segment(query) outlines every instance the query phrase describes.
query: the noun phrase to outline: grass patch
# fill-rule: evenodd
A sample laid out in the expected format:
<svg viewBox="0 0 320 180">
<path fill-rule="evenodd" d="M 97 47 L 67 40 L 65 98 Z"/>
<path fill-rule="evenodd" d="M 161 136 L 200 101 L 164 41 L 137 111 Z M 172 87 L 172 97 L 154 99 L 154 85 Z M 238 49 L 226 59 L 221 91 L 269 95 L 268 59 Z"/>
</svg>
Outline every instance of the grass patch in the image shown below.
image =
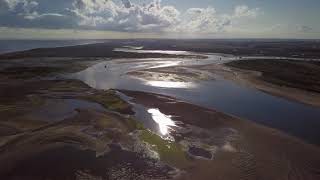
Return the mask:
<svg viewBox="0 0 320 180">
<path fill-rule="evenodd" d="M 114 111 L 115 111 L 126 114 L 132 114 L 133 112 L 131 109 L 131 108 L 130 104 L 129 104 L 116 95 L 113 91 L 102 91 L 104 92 L 100 92 L 90 95 L 84 97 L 85 100 L 92 101 L 100 104 L 107 109 Z"/>
<path fill-rule="evenodd" d="M 52 87 L 51 85 L 48 90 L 56 92 L 83 92 L 89 90 L 89 87 L 87 85 L 80 81 L 74 80 L 66 80 L 54 83 L 53 83 Z"/>
<path fill-rule="evenodd" d="M 130 131 L 139 130 L 145 130 L 145 129 L 144 125 L 140 122 L 132 118 L 130 118 L 126 119 L 126 122 L 125 122 L 128 127 L 128 128 Z"/>
<path fill-rule="evenodd" d="M 140 135 L 139 136 L 140 139 L 145 142 L 151 145 L 152 145 L 153 149 L 159 153 L 161 160 L 167 163 L 176 167 L 185 167 L 188 163 L 188 161 L 186 157 L 186 154 L 182 149 L 181 145 L 177 144 L 178 143 L 168 141 L 163 139 L 157 135 L 147 130 L 142 130 Z"/>
</svg>

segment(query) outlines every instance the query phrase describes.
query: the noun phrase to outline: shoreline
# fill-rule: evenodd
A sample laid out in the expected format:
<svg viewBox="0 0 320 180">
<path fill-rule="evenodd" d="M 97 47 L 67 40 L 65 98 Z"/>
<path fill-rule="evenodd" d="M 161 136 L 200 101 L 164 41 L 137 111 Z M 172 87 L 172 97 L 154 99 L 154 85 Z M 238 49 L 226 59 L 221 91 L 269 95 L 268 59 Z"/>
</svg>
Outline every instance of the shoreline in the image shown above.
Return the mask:
<svg viewBox="0 0 320 180">
<path fill-rule="evenodd" d="M 218 111 L 214 108 L 206 108 L 179 100 L 179 98 L 144 92 L 121 90 L 98 90 L 79 80 L 58 78 L 60 73 L 69 73 L 81 71 L 102 60 L 98 58 L 87 59 L 83 58 L 35 58 L 13 61 L 9 60 L 3 61 L 6 67 L 0 68 L 0 94 L 0 114 L 2 118 L 0 122 L 0 161 L 0 177 L 7 179 L 18 179 L 22 177 L 33 177 L 37 179 L 44 177 L 61 179 L 92 178 L 101 179 L 111 177 L 130 177 L 134 179 L 212 179 L 212 177 L 221 177 L 225 179 L 236 180 L 243 178 L 252 179 L 278 179 L 282 178 L 295 179 L 319 179 L 320 165 L 320 150 L 319 145 L 312 144 L 283 132 L 257 123 Z M 175 81 L 187 82 L 212 80 L 215 76 L 210 76 L 210 72 L 237 80 L 240 70 L 231 69 L 224 65 L 183 66 L 153 69 L 149 71 L 136 71 L 127 75 L 150 80 Z M 244 76 L 253 77 L 262 75 L 257 72 L 249 72 L 241 70 Z M 135 108 L 137 104 L 143 108 L 143 116 L 139 116 Z M 130 101 L 121 97 L 121 93 L 128 96 Z M 149 128 L 148 123 L 154 124 L 156 129 Z M 245 83 L 245 79 L 237 83 Z"/>
<path fill-rule="evenodd" d="M 119 90 L 128 96 L 133 98 L 133 102 L 143 105 L 148 108 L 157 108 L 165 114 L 171 115 L 174 121 L 180 122 L 184 124 L 188 124 L 214 131 L 220 131 L 217 129 L 226 128 L 231 128 L 236 130 L 239 134 L 239 139 L 232 142 L 233 151 L 225 153 L 225 152 L 218 153 L 215 158 L 216 161 L 206 164 L 208 167 L 201 165 L 201 168 L 196 168 L 192 174 L 188 174 L 181 177 L 181 179 L 191 179 L 197 177 L 201 177 L 205 179 L 209 178 L 211 173 L 204 171 L 208 168 L 221 168 L 222 172 L 216 172 L 215 175 L 220 175 L 231 179 L 235 174 L 239 178 L 244 171 L 242 172 L 232 168 L 231 164 L 225 162 L 227 157 L 229 162 L 235 161 L 231 159 L 245 153 L 249 154 L 254 158 L 248 161 L 258 163 L 251 167 L 256 177 L 263 177 L 269 179 L 276 177 L 286 176 L 284 172 L 290 172 L 293 167 L 286 167 L 285 163 L 292 162 L 300 162 L 296 164 L 305 164 L 300 161 L 310 162 L 320 160 L 320 155 L 319 147 L 311 144 L 307 144 L 301 140 L 285 134 L 277 130 L 260 125 L 250 121 L 241 119 L 224 114 L 211 109 L 208 109 L 177 100 L 173 98 L 156 94 L 132 91 Z M 275 164 L 283 164 L 279 167 L 284 168 L 282 172 L 277 172 Z M 244 165 L 245 159 L 239 161 L 237 166 L 240 167 Z M 307 173 L 308 170 L 300 167 L 298 171 Z M 296 152 L 300 154 L 304 154 L 304 158 L 300 158 Z M 264 173 L 263 169 L 268 169 L 268 174 Z M 310 174 L 304 177 L 312 177 L 312 175 Z M 319 165 L 314 164 L 316 169 Z M 224 161 L 219 161 L 221 157 Z M 272 157 L 272 159 L 265 158 L 267 157 Z M 285 155 L 286 159 L 282 159 Z M 250 174 L 242 174 L 245 176 Z"/>
<path fill-rule="evenodd" d="M 308 82 L 310 77 L 317 78 L 314 76 L 320 75 L 320 69 L 316 71 L 312 74 L 307 76 L 303 76 L 303 74 L 299 77 L 295 76 L 296 80 L 296 84 L 288 84 L 291 83 L 283 79 L 282 83 L 280 79 L 276 81 L 267 78 L 263 71 L 262 72 L 258 69 L 252 69 L 249 64 L 245 61 L 241 61 L 228 63 L 222 66 L 229 68 L 232 73 L 226 74 L 225 73 L 224 77 L 237 83 L 252 87 L 264 92 L 277 96 L 296 101 L 309 105 L 316 107 L 320 107 L 320 94 L 316 88 L 318 86 L 316 81 Z M 299 87 L 304 83 L 310 83 L 302 86 L 308 86 L 309 90 L 302 89 Z M 257 60 L 253 63 L 259 64 L 259 61 L 266 61 L 263 63 L 268 63 L 268 60 Z M 313 62 L 298 62 L 299 63 L 303 63 L 307 65 L 311 64 L 312 66 Z M 276 65 L 271 65 L 272 68 L 277 68 Z M 289 69 L 285 71 L 296 71 L 293 69 Z M 297 62 L 287 60 L 290 63 L 295 63 Z M 289 77 L 294 75 L 287 74 L 289 75 L 284 75 Z M 302 66 L 299 68 L 303 69 L 306 67 Z M 237 63 L 242 64 L 238 67 Z M 306 73 L 309 69 L 305 69 Z M 247 61 L 252 61 L 251 59 Z M 314 89 L 312 89 L 313 87 L 314 84 Z"/>
<path fill-rule="evenodd" d="M 253 88 L 265 93 L 292 101 L 315 107 L 320 107 L 320 93 L 305 90 L 285 85 L 280 85 L 271 81 L 263 79 L 262 71 L 252 69 L 252 70 L 245 69 L 245 64 L 242 68 L 235 66 L 237 65 L 232 66 L 227 63 L 223 64 L 209 64 L 205 65 L 181 66 L 165 67 L 135 71 L 127 73 L 127 75 L 144 80 L 151 81 L 155 81 L 159 80 L 164 81 L 189 82 L 208 81 L 214 80 L 219 76 L 226 80 L 231 81 L 239 85 L 244 87 Z M 236 60 L 229 63 L 232 63 L 245 60 Z M 306 63 L 314 63 L 312 62 L 303 62 Z M 295 61 L 293 60 L 287 60 L 290 61 Z M 299 82 L 296 84 L 299 85 Z M 320 70 L 319 73 L 320 76 Z"/>
</svg>

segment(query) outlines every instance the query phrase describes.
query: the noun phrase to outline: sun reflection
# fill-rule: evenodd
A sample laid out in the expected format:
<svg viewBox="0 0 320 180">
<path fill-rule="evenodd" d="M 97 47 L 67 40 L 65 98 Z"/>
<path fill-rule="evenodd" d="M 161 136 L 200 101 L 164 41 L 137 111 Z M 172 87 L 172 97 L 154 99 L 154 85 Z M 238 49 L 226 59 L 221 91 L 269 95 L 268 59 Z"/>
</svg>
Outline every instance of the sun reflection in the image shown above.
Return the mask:
<svg viewBox="0 0 320 180">
<path fill-rule="evenodd" d="M 191 88 L 195 87 L 195 84 L 191 82 L 182 82 L 166 81 L 147 81 L 146 84 L 151 86 L 165 88 Z"/>
<path fill-rule="evenodd" d="M 163 135 L 168 135 L 169 133 L 169 129 L 172 127 L 176 126 L 175 122 L 173 121 L 172 120 L 170 115 L 166 115 L 160 112 L 159 109 L 149 109 L 148 112 L 149 113 L 152 115 L 152 118 L 159 126 L 160 133 Z"/>
</svg>

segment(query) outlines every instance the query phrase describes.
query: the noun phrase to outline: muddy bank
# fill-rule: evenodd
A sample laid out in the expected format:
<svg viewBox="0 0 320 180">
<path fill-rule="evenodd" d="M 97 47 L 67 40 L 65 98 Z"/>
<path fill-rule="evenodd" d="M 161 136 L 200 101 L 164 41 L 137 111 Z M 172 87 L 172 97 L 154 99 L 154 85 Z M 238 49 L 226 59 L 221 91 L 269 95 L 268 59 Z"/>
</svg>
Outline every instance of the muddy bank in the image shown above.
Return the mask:
<svg viewBox="0 0 320 180">
<path fill-rule="evenodd" d="M 118 150 L 115 146 L 106 156 L 96 157 L 95 152 L 88 150 L 79 150 L 78 148 L 68 147 L 53 148 L 32 156 L 27 159 L 17 166 L 15 170 L 19 174 L 11 173 L 6 174 L 5 179 L 12 179 L 36 180 L 49 179 L 88 179 L 92 180 L 105 179 L 169 179 L 168 171 L 169 172 L 174 170 L 168 166 L 163 165 L 161 166 L 155 166 L 156 162 L 143 157 L 136 153 L 119 149 Z"/>
<path fill-rule="evenodd" d="M 223 177 L 223 179 L 279 179 L 283 178 L 294 179 L 318 179 L 320 167 L 320 153 L 319 148 L 288 136 L 276 130 L 264 127 L 248 121 L 229 116 L 213 110 L 203 108 L 179 101 L 173 98 L 152 94 L 148 94 L 140 92 L 122 91 L 125 94 L 134 98 L 133 101 L 144 105 L 149 108 L 157 108 L 162 112 L 171 116 L 174 121 L 180 122 L 215 132 L 230 128 L 238 132 L 237 138 L 226 144 L 215 154 L 212 161 L 196 161 L 191 171 L 186 172 L 180 179 L 210 179 L 213 177 Z M 190 148 L 190 152 L 200 156 L 209 157 L 207 151 L 201 150 L 194 148 Z M 204 132 L 201 139 L 206 140 L 206 135 Z M 223 139 L 226 134 L 222 133 L 219 137 Z M 196 132 L 188 132 L 192 134 Z"/>
</svg>

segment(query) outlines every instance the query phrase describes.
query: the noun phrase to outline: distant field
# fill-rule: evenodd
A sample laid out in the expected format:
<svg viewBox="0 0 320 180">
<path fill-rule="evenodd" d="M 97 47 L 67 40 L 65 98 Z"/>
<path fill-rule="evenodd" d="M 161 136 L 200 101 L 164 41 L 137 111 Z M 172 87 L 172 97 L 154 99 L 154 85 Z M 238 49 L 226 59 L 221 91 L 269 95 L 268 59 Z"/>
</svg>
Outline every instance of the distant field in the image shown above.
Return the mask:
<svg viewBox="0 0 320 180">
<path fill-rule="evenodd" d="M 250 70 L 262 72 L 262 76 L 260 78 L 265 81 L 270 82 L 282 86 L 286 86 L 305 90 L 320 93 L 320 62 L 297 61 L 287 60 L 276 60 L 266 59 L 264 60 L 248 60 L 234 61 L 227 64 L 229 66 L 247 70 Z"/>
</svg>

